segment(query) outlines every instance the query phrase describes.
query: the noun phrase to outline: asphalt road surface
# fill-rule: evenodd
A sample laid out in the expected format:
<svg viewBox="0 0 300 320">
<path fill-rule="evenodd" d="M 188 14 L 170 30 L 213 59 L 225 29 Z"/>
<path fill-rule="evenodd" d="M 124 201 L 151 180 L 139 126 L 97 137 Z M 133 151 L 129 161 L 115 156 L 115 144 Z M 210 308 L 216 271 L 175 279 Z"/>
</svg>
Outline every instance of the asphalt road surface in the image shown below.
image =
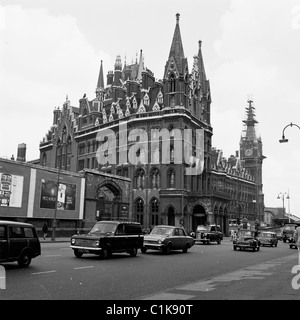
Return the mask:
<svg viewBox="0 0 300 320">
<path fill-rule="evenodd" d="M 19 268 L 17 263 L 4 263 L 6 278 L 6 289 L 0 290 L 0 300 L 172 300 L 234 300 L 247 299 L 258 300 L 273 299 L 300 300 L 300 289 L 296 289 L 300 281 L 291 269 L 298 263 L 298 251 L 279 241 L 278 248 L 263 247 L 259 252 L 233 251 L 232 242 L 228 240 L 219 245 L 215 244 L 206 245 L 197 244 L 186 253 L 179 251 L 164 255 L 159 252 L 149 250 L 145 255 L 139 251 L 137 257 L 131 257 L 128 253 L 113 254 L 112 258 L 104 260 L 96 256 L 87 254 L 80 258 L 76 258 L 68 243 L 42 243 L 42 255 L 34 259 L 28 268 Z M 291 285 L 293 280 L 296 287 Z"/>
</svg>

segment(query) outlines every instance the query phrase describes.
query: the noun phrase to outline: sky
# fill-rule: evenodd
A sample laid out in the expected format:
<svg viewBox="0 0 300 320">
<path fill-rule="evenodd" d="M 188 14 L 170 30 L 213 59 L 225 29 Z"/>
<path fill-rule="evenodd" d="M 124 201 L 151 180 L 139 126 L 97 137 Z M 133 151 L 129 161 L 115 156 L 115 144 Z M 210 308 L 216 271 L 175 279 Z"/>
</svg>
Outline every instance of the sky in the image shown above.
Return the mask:
<svg viewBox="0 0 300 320">
<path fill-rule="evenodd" d="M 290 193 L 290 201 L 285 198 L 285 209 L 300 217 L 300 131 L 297 126 L 288 126 L 284 133 L 289 143 L 280 144 L 283 128 L 291 123 L 300 125 L 300 0 L 112 0 L 0 0 L 0 112 L 1 116 L 0 135 L 0 157 L 17 156 L 18 143 L 26 143 L 26 160 L 39 159 L 39 144 L 52 125 L 54 108 L 62 106 L 68 96 L 72 106 L 79 107 L 79 99 L 85 94 L 90 100 L 94 98 L 101 60 L 103 60 L 104 76 L 113 69 L 116 56 L 120 55 L 124 64 L 134 62 L 142 49 L 145 67 L 152 71 L 157 79 L 162 79 L 170 49 L 176 21 L 176 13 L 180 13 L 180 28 L 184 51 L 191 73 L 193 57 L 198 51 L 198 41 L 202 39 L 202 50 L 207 77 L 210 81 L 212 98 L 211 119 L 213 130 L 212 146 L 221 150 L 227 159 L 238 150 L 246 112 L 247 100 L 253 100 L 258 122 L 257 130 L 262 139 L 265 158 L 263 166 L 263 189 L 266 207 L 283 207 L 282 199 L 277 199 L 279 193 Z"/>
</svg>

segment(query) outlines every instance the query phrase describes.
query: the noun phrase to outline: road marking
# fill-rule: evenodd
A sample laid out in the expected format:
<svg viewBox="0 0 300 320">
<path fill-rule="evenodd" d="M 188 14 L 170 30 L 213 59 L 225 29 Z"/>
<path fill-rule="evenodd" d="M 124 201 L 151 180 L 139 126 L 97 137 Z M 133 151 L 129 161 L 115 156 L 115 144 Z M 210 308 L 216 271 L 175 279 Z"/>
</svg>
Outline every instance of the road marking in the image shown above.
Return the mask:
<svg viewBox="0 0 300 320">
<path fill-rule="evenodd" d="M 89 268 L 93 268 L 95 266 L 85 266 L 81 267 L 78 267 L 74 268 L 74 270 L 85 269 Z"/>
<path fill-rule="evenodd" d="M 49 271 L 45 271 L 41 272 L 31 273 L 31 275 L 37 275 L 42 274 L 53 273 L 58 272 L 56 270 L 53 270 Z"/>
<path fill-rule="evenodd" d="M 60 255 L 45 255 L 42 257 L 58 257 L 62 255 Z"/>
<path fill-rule="evenodd" d="M 192 295 L 181 294 L 165 293 L 160 293 L 155 295 L 147 297 L 141 300 L 186 300 L 194 298 L 194 296 Z"/>
</svg>

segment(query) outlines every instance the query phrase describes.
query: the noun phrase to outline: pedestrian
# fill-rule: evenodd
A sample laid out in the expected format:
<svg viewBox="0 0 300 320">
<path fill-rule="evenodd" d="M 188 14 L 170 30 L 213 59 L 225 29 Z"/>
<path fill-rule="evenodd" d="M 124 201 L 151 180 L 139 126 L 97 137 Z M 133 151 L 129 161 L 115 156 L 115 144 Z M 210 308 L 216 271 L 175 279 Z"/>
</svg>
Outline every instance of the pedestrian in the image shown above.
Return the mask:
<svg viewBox="0 0 300 320">
<path fill-rule="evenodd" d="M 43 235 L 43 239 L 45 240 L 47 236 L 48 231 L 48 227 L 47 222 L 45 222 L 42 229 Z"/>
</svg>

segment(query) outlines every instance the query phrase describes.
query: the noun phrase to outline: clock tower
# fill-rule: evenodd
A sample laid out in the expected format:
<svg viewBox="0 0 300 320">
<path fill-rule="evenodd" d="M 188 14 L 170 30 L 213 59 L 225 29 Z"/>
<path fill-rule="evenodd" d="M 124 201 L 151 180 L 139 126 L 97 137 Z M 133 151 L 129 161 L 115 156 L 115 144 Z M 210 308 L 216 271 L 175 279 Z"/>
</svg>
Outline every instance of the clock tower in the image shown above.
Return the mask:
<svg viewBox="0 0 300 320">
<path fill-rule="evenodd" d="M 248 106 L 246 109 L 246 120 L 243 121 L 245 128 L 241 137 L 240 144 L 240 158 L 243 164 L 243 167 L 248 170 L 251 174 L 256 185 L 256 197 L 253 201 L 256 205 L 256 216 L 259 220 L 263 220 L 264 198 L 263 192 L 262 173 L 262 165 L 265 158 L 263 154 L 261 137 L 257 134 L 256 130 L 256 126 L 258 122 L 255 118 L 254 108 L 252 100 L 248 100 Z"/>
</svg>

